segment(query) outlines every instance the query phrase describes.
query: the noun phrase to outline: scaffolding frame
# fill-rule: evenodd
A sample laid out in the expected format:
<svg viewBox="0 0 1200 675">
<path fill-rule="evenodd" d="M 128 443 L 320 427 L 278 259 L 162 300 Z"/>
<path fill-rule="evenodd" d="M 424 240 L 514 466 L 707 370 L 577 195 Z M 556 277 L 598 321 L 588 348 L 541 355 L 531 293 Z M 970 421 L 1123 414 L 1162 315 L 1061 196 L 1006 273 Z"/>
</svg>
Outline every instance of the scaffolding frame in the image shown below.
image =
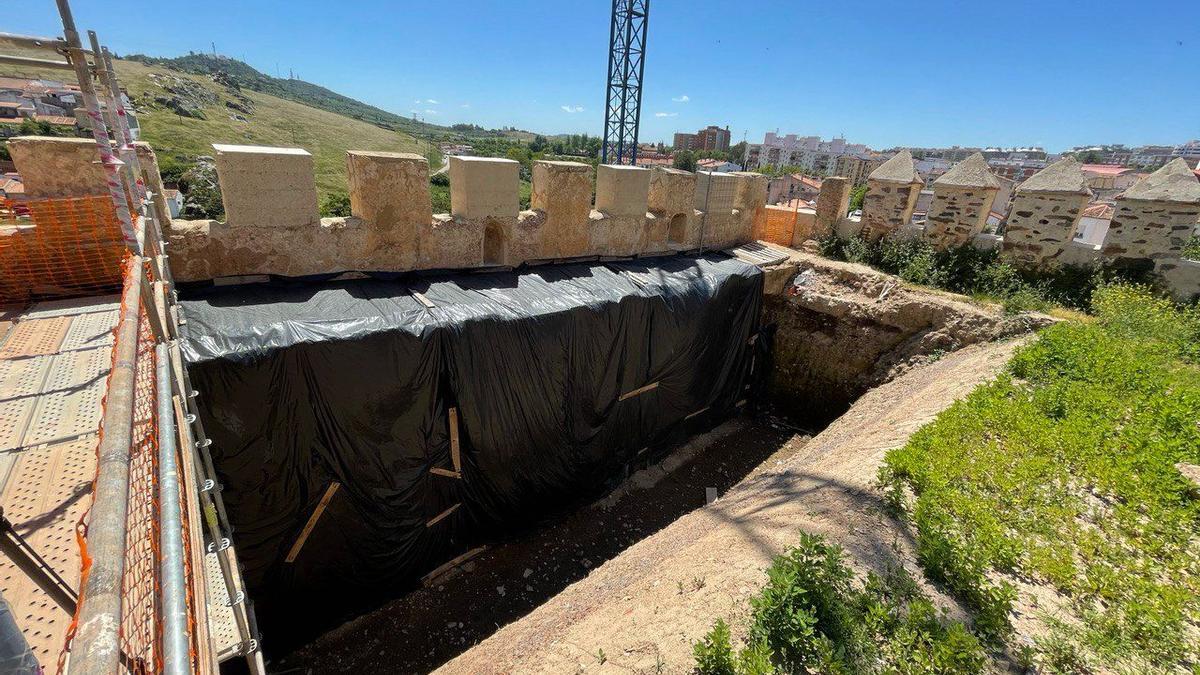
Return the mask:
<svg viewBox="0 0 1200 675">
<path fill-rule="evenodd" d="M 98 467 L 89 522 L 98 524 L 87 538 L 90 565 L 79 592 L 74 624 L 78 627 L 67 648 L 67 672 L 108 674 L 131 668 L 132 656 L 105 645 L 120 645 L 129 482 L 130 438 L 141 311 L 148 319 L 157 354 L 159 454 L 166 454 L 155 487 L 161 496 L 154 519 L 172 526 L 159 528 L 161 584 L 154 620 L 161 634 L 163 673 L 215 672 L 217 662 L 244 655 L 251 674 L 266 674 L 252 605 L 247 598 L 231 539 L 232 532 L 195 400 L 198 393 L 192 388 L 179 346 L 178 327 L 183 321 L 165 250 L 162 223 L 170 218 L 157 207 L 139 162 L 112 57 L 93 30 L 88 32 L 90 49 L 83 47 L 68 0 L 56 0 L 64 31 L 62 37 L 42 37 L 0 32 L 0 43 L 57 54 L 62 61 L 0 54 L 0 64 L 73 71 L 79 85 L 82 102 L 105 174 L 107 188 L 129 256 L 123 283 L 121 321 L 113 348 L 115 357 L 103 415 Z M 193 529 L 192 572 L 204 576 L 203 554 L 215 552 L 241 642 L 229 653 L 217 655 L 208 639 L 206 584 L 187 602 L 184 537 L 177 527 L 187 521 Z M 215 661 L 200 653 L 195 660 L 181 650 L 197 637 L 201 650 L 212 650 Z M 203 520 L 206 537 L 199 534 L 199 520 Z M 184 511 L 201 514 L 189 520 Z"/>
</svg>

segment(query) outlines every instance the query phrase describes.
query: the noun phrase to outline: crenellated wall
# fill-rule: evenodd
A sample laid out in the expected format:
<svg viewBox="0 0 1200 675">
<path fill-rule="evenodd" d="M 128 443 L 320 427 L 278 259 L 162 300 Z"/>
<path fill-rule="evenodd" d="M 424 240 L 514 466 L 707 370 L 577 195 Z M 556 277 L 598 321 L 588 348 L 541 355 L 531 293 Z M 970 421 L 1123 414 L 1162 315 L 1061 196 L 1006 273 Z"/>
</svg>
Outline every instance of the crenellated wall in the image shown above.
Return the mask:
<svg viewBox="0 0 1200 675">
<path fill-rule="evenodd" d="M 767 207 L 767 177 L 752 173 L 715 173 L 550 161 L 533 162 L 531 209 L 519 210 L 519 163 L 504 158 L 450 157 L 451 214 L 431 213 L 428 161 L 415 154 L 355 151 L 346 154 L 352 216 L 344 218 L 319 218 L 312 157 L 302 149 L 215 145 L 215 160 L 226 213 L 226 222 L 177 220 L 163 224 L 174 274 L 181 282 L 250 275 L 308 276 L 355 271 L 402 271 L 509 266 L 586 257 L 624 257 L 685 250 L 726 248 L 757 239 L 798 247 L 833 231 L 875 237 L 915 228 L 909 223 L 921 182 L 910 155 L 902 151 L 872 173 L 862 221 L 847 219 L 848 180 L 836 177 L 825 179 L 815 209 Z M 1200 229 L 1200 183 L 1184 161 L 1172 162 L 1119 195 L 1106 241 L 1099 246 L 1074 239 L 1080 213 L 1093 197 L 1079 163 L 1069 157 L 1046 168 L 1018 187 L 1001 235 L 982 233 L 996 187 L 981 157 L 971 157 L 933 183 L 934 198 L 922 236 L 941 249 L 964 245 L 1000 249 L 1003 257 L 1024 268 L 1101 264 L 1153 268 L 1162 284 L 1182 301 L 1200 296 L 1200 262 L 1182 259 L 1184 243 Z M 8 144 L 29 196 L 49 198 L 104 194 L 106 190 L 94 142 L 85 139 L 17 137 Z M 160 202 L 164 190 L 152 148 L 141 142 L 136 147 L 146 185 Z"/>
<path fill-rule="evenodd" d="M 505 266 L 582 257 L 624 257 L 700 248 L 723 248 L 751 241 L 753 226 L 765 209 L 766 177 L 756 174 L 695 174 L 675 169 L 601 165 L 596 169 L 578 162 L 534 161 L 530 210 L 519 211 L 519 164 L 509 159 L 450 156 L 451 213 L 431 214 L 426 159 L 412 154 L 351 151 L 347 158 L 352 214 L 350 218 L 317 218 L 316 195 L 309 154 L 298 149 L 216 145 L 218 173 L 227 212 L 226 223 L 176 221 L 168 230 L 177 278 L 184 280 L 267 274 L 297 276 L 354 271 L 397 271 Z"/>
</svg>

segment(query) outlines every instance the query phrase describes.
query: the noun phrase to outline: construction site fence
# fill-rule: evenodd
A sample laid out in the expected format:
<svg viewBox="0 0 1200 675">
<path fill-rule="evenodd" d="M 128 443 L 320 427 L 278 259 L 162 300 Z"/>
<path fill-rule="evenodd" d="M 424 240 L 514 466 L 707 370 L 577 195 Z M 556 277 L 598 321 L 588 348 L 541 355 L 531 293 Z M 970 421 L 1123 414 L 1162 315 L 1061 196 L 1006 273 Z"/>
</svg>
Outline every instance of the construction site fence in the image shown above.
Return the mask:
<svg viewBox="0 0 1200 675">
<path fill-rule="evenodd" d="M 78 604 L 56 668 L 61 673 L 105 673 L 216 672 L 209 658 L 203 567 L 204 538 L 200 533 L 194 453 L 179 401 L 181 390 L 173 374 L 183 366 L 161 360 L 173 330 L 165 260 L 158 239 L 143 220 L 146 256 L 131 254 L 124 240 L 111 198 L 104 196 L 23 201 L 29 215 L 0 223 L 0 303 L 25 303 L 48 298 L 88 296 L 122 292 L 111 366 L 105 388 L 91 505 L 76 527 L 82 565 Z M 168 669 L 163 641 L 170 638 L 163 606 L 182 607 L 183 659 Z M 182 567 L 182 598 L 164 597 L 164 558 Z M 164 521 L 174 524 L 182 550 L 169 557 L 162 548 Z M 165 447 L 182 477 L 164 485 L 160 475 Z M 174 490 L 175 515 L 163 518 L 164 490 Z M 163 430 L 182 434 L 182 442 L 160 443 Z"/>
<path fill-rule="evenodd" d="M 26 303 L 36 300 L 90 296 L 113 293 L 121 288 L 121 263 L 127 251 L 112 200 L 107 195 L 59 199 L 38 199 L 5 204 L 6 215 L 0 221 L 0 304 Z"/>
</svg>

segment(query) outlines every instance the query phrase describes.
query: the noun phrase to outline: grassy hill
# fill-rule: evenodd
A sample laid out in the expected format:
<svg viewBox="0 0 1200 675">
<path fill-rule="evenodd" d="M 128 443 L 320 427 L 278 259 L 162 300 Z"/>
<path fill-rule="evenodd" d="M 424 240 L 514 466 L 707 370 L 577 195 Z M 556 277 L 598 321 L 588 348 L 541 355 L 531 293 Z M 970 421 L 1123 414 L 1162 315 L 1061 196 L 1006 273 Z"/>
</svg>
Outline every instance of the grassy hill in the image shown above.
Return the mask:
<svg viewBox="0 0 1200 675">
<path fill-rule="evenodd" d="M 352 149 L 428 153 L 430 143 L 407 133 L 386 129 L 371 123 L 276 96 L 223 83 L 210 76 L 177 71 L 161 66 L 122 59 L 114 62 L 120 82 L 132 100 L 142 129 L 142 138 L 154 147 L 165 165 L 174 162 L 188 163 L 200 156 L 213 155 L 212 143 L 224 143 L 300 147 L 313 153 L 318 190 L 322 196 L 346 189 L 345 152 Z M 73 81 L 68 72 L 0 65 L 0 74 Z M 182 115 L 171 106 L 171 101 L 186 103 L 188 116 Z"/>
</svg>

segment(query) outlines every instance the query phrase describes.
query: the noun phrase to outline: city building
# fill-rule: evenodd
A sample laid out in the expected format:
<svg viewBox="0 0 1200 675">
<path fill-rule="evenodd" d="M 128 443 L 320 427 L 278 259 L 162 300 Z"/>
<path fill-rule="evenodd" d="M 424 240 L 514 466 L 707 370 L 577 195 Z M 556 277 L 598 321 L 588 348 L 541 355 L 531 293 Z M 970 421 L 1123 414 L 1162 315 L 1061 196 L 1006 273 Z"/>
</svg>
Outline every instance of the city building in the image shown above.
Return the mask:
<svg viewBox="0 0 1200 675">
<path fill-rule="evenodd" d="M 742 167 L 735 163 L 717 159 L 702 159 L 697 162 L 697 170 L 719 173 L 728 173 L 742 170 Z"/>
<path fill-rule="evenodd" d="M 767 203 L 774 204 L 789 203 L 796 199 L 810 202 L 816 199 L 821 189 L 822 179 L 795 173 L 773 178 L 769 181 Z"/>
<path fill-rule="evenodd" d="M 747 144 L 745 164 L 749 170 L 770 166 L 778 167 L 797 166 L 807 173 L 832 174 L 836 172 L 836 161 L 839 156 L 865 154 L 869 151 L 866 145 L 847 143 L 843 137 L 824 141 L 817 136 L 798 137 L 794 133 L 783 136 L 768 131 L 762 144 Z"/>
<path fill-rule="evenodd" d="M 1081 168 L 1088 180 L 1088 185 L 1096 194 L 1098 198 L 1103 199 L 1113 196 L 1131 187 L 1136 180 L 1144 175 L 1129 167 L 1105 164 L 1084 164 Z"/>
<path fill-rule="evenodd" d="M 1177 146 L 1172 150 L 1171 155 L 1172 159 L 1181 157 L 1190 164 L 1200 160 L 1200 140 L 1192 140 L 1188 142 Z"/>
<path fill-rule="evenodd" d="M 725 129 L 711 125 L 694 133 L 679 132 L 674 134 L 673 143 L 675 151 L 715 151 L 724 152 L 728 151 L 730 144 L 730 132 L 727 126 Z"/>
<path fill-rule="evenodd" d="M 853 189 L 865 185 L 869 174 L 884 162 L 884 158 L 863 153 L 861 154 L 853 154 L 841 155 L 836 158 L 832 175 L 840 176 L 848 178 Z"/>
</svg>

